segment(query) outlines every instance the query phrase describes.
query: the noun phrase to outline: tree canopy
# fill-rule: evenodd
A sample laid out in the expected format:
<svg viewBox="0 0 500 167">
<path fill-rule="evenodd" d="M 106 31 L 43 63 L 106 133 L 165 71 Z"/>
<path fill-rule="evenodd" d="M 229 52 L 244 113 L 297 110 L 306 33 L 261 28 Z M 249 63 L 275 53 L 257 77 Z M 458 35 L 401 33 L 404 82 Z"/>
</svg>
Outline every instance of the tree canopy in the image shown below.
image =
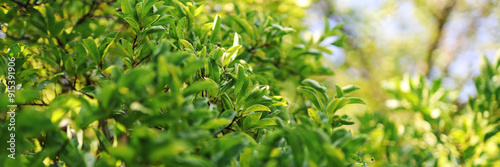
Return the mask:
<svg viewBox="0 0 500 167">
<path fill-rule="evenodd" d="M 368 101 L 377 102 L 378 97 L 358 91 L 370 88 L 371 83 L 359 85 L 333 83 L 331 79 L 341 68 L 333 68 L 324 55 L 338 54 L 331 47 L 357 50 L 349 37 L 343 24 L 332 24 L 325 18 L 323 31 L 313 38 L 306 38 L 309 27 L 302 23 L 308 14 L 310 4 L 292 0 L 199 1 L 177 0 L 36 0 L 27 1 L 8 0 L 0 2 L 0 38 L 1 57 L 0 62 L 0 120 L 2 124 L 0 131 L 0 166 L 265 166 L 465 166 L 494 166 L 500 164 L 500 108 L 500 54 L 493 59 L 483 58 L 480 73 L 474 80 L 477 96 L 469 98 L 468 103 L 458 103 L 453 90 L 444 89 L 442 78 L 429 79 L 426 74 L 397 77 L 372 85 L 381 87 L 389 98 L 383 104 L 365 106 Z M 361 114 L 351 114 L 356 110 L 368 110 Z"/>
</svg>

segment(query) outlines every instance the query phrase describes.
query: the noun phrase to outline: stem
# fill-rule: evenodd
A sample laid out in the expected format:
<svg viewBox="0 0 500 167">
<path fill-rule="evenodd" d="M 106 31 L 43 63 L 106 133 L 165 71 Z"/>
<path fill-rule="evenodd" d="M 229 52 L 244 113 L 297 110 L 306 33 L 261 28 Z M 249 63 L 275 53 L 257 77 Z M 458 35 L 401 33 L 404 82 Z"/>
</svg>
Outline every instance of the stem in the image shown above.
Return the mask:
<svg viewBox="0 0 500 167">
<path fill-rule="evenodd" d="M 433 53 L 438 47 L 439 42 L 442 40 L 443 36 L 444 25 L 449 19 L 450 14 L 457 2 L 457 0 L 452 0 L 450 4 L 446 6 L 444 10 L 442 11 L 442 15 L 438 16 L 436 16 L 437 18 L 438 25 L 437 36 L 431 43 L 430 48 L 427 53 L 427 56 L 426 60 L 427 64 L 427 68 L 426 75 L 429 75 L 432 68 L 434 64 L 433 59 Z"/>
</svg>

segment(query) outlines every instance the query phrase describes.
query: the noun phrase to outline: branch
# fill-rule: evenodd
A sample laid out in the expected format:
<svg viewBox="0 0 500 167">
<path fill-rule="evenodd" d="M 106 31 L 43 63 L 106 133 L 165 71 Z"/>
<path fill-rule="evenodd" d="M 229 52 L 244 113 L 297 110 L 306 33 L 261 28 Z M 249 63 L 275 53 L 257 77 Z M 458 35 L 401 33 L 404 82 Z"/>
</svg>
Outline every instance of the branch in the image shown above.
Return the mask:
<svg viewBox="0 0 500 167">
<path fill-rule="evenodd" d="M 67 85 L 73 90 L 81 93 L 92 99 L 93 99 L 95 98 L 91 95 L 87 93 L 76 89 L 77 88 L 73 85 L 76 85 L 76 81 L 75 79 L 74 84 L 71 83 L 68 78 L 64 77 L 64 78 L 67 82 L 69 84 L 65 84 Z"/>
<path fill-rule="evenodd" d="M 32 41 L 29 37 L 25 36 L 19 37 L 15 37 L 11 35 L 7 34 L 7 32 L 5 32 L 6 36 L 7 37 L 17 41 L 28 41 L 32 42 Z"/>
<path fill-rule="evenodd" d="M 49 106 L 47 104 L 43 104 L 33 103 L 29 103 L 25 104 L 21 104 L 21 105 L 26 106 Z"/>
<path fill-rule="evenodd" d="M 143 58 L 138 62 L 134 65 L 133 64 L 134 67 L 138 66 L 141 62 L 150 57 L 151 54 L 148 55 Z"/>
<path fill-rule="evenodd" d="M 443 36 L 443 32 L 445 23 L 449 20 L 450 16 L 451 13 L 454 7 L 456 6 L 457 0 L 451 0 L 451 2 L 446 6 L 442 12 L 442 15 L 435 15 L 437 19 L 438 25 L 437 37 L 432 41 L 429 49 L 427 53 L 427 57 L 426 60 L 427 64 L 427 68 L 426 75 L 429 75 L 432 68 L 434 64 L 433 59 L 433 53 L 438 47 L 439 42 L 442 40 Z"/>
</svg>

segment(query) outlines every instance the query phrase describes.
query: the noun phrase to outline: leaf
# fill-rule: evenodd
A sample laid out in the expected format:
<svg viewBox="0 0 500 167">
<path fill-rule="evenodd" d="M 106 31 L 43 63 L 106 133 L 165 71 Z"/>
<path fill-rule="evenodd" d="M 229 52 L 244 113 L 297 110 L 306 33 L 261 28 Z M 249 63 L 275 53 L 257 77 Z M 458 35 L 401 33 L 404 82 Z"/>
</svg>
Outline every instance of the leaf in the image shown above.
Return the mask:
<svg viewBox="0 0 500 167">
<path fill-rule="evenodd" d="M 192 50 L 193 51 L 195 51 L 194 47 L 192 45 L 189 41 L 182 39 L 178 40 L 181 42 L 184 47 L 184 48 L 188 48 Z"/>
<path fill-rule="evenodd" d="M 186 96 L 205 90 L 217 89 L 218 88 L 218 84 L 213 81 L 214 80 L 208 79 L 204 79 L 206 80 L 196 82 L 190 85 L 190 86 L 183 90 L 183 95 Z"/>
<path fill-rule="evenodd" d="M 340 109 L 346 105 L 350 102 L 348 99 L 341 97 L 343 98 L 336 98 L 331 100 L 328 104 L 326 108 L 326 113 L 330 114 L 334 114 L 336 111 Z"/>
<path fill-rule="evenodd" d="M 108 147 L 109 149 L 109 154 L 110 154 L 117 157 L 117 158 L 121 159 L 126 163 L 130 164 L 134 158 L 135 154 L 135 149 L 128 145 L 120 145 L 116 147 Z"/>
<path fill-rule="evenodd" d="M 347 94 L 357 90 L 360 89 L 360 88 L 354 85 L 350 85 L 342 87 L 342 90 L 344 94 Z"/>
<path fill-rule="evenodd" d="M 117 45 L 125 54 L 126 57 L 130 59 L 129 60 L 134 58 L 133 48 L 132 43 L 125 39 L 122 38 L 118 40 Z"/>
<path fill-rule="evenodd" d="M 184 17 L 178 21 L 176 29 L 176 32 L 178 39 L 184 39 L 184 31 L 186 28 L 186 17 Z"/>
<path fill-rule="evenodd" d="M 232 110 L 227 110 L 225 111 L 221 114 L 219 118 L 224 118 L 228 120 L 233 120 L 237 113 L 236 111 Z"/>
<path fill-rule="evenodd" d="M 143 26 L 148 28 L 149 27 L 154 23 L 160 18 L 160 15 L 156 14 L 157 15 L 152 15 L 147 17 L 144 19 L 143 20 L 142 24 Z"/>
<path fill-rule="evenodd" d="M 225 93 L 221 95 L 222 102 L 224 109 L 229 110 L 234 110 L 235 108 L 234 109 L 234 104 L 233 102 L 226 93 Z"/>
<path fill-rule="evenodd" d="M 143 7 L 142 8 L 142 13 L 141 11 L 142 15 L 141 18 L 144 18 L 149 11 L 150 11 L 153 6 L 158 0 L 146 0 L 146 1 Z"/>
<path fill-rule="evenodd" d="M 45 81 L 40 81 L 42 82 L 38 83 L 36 87 L 39 89 L 42 89 L 51 84 L 56 83 L 53 81 L 47 80 L 43 80 Z"/>
<path fill-rule="evenodd" d="M 90 86 L 87 86 L 79 90 L 81 91 L 91 93 L 89 92 L 94 92 L 96 88 L 96 87 L 92 85 L 88 85 Z"/>
<path fill-rule="evenodd" d="M 230 64 L 234 60 L 237 55 L 238 50 L 242 47 L 241 45 L 238 45 L 234 46 L 230 48 L 226 51 L 224 53 L 222 57 L 222 66 L 225 67 Z M 235 38 L 236 40 L 236 37 Z"/>
<path fill-rule="evenodd" d="M 100 63 L 101 59 L 98 49 L 94 40 L 92 39 L 83 39 L 83 42 L 87 50 L 90 54 L 92 59 L 93 59 L 95 63 Z"/>
<path fill-rule="evenodd" d="M 265 128 L 277 125 L 274 119 L 266 118 L 259 120 L 257 124 L 253 125 L 252 128 Z"/>
<path fill-rule="evenodd" d="M 152 26 L 159 26 L 167 24 L 170 21 L 168 20 L 172 20 L 176 19 L 174 17 L 170 15 L 165 15 L 167 16 L 162 16 L 159 18 L 153 23 L 152 22 Z"/>
<path fill-rule="evenodd" d="M 485 134 L 483 142 L 484 140 L 484 142 L 489 141 L 487 140 L 494 136 L 500 132 L 500 125 L 497 125 L 494 129 Z"/>
<path fill-rule="evenodd" d="M 342 88 L 340 88 L 337 84 L 336 86 L 336 98 L 340 98 L 344 96 L 344 93 Z"/>
<path fill-rule="evenodd" d="M 194 16 L 198 16 L 202 11 L 205 6 L 203 3 L 202 5 L 201 5 L 198 7 L 196 9 L 193 14 Z"/>
<path fill-rule="evenodd" d="M 125 17 L 124 20 L 133 28 L 136 33 L 139 33 L 141 30 L 139 26 L 139 23 L 132 17 Z"/>
<path fill-rule="evenodd" d="M 315 106 L 317 110 L 323 110 L 323 103 L 321 101 L 320 96 L 319 98 L 316 92 L 313 88 L 306 86 L 300 86 L 299 88 L 300 92 L 304 94 L 309 100 Z"/>
<path fill-rule="evenodd" d="M 349 100 L 349 104 L 366 104 L 363 100 L 357 97 L 346 97 L 348 98 L 345 98 Z"/>
<path fill-rule="evenodd" d="M 216 42 L 216 39 L 219 33 L 221 25 L 221 19 L 219 15 L 217 14 L 214 20 L 212 29 L 211 42 L 214 43 Z"/>
<path fill-rule="evenodd" d="M 66 21 L 64 20 L 60 21 L 59 21 L 54 24 L 51 25 L 50 32 L 51 36 L 53 36 L 54 37 L 59 35 L 64 28 L 64 27 L 66 23 Z"/>
<path fill-rule="evenodd" d="M 239 16 L 235 15 L 230 15 L 233 21 L 234 20 L 246 33 L 247 34 L 251 37 L 254 38 L 254 36 L 253 32 L 254 32 L 252 27 L 247 21 L 243 19 Z"/>
<path fill-rule="evenodd" d="M 215 119 L 209 120 L 209 121 L 202 125 L 200 127 L 204 129 L 213 129 L 218 128 L 220 127 L 229 125 L 231 122 L 230 120 L 223 118 L 217 118 Z"/>
<path fill-rule="evenodd" d="M 121 0 L 121 5 L 122 13 L 126 16 L 124 17 L 135 18 L 136 12 L 135 13 L 136 0 Z M 135 19 L 134 20 L 135 22 Z"/>
<path fill-rule="evenodd" d="M 160 33 L 166 33 L 166 29 L 162 26 L 153 26 L 151 27 L 146 29 L 144 33 L 141 35 L 147 36 L 151 34 Z"/>
<path fill-rule="evenodd" d="M 268 93 L 269 86 L 266 85 L 266 86 L 255 87 L 247 96 L 244 101 L 244 107 L 246 108 L 252 106 L 252 105 L 257 103 L 259 100 L 263 99 L 263 96 Z M 239 107 L 241 107 L 240 105 Z"/>
<path fill-rule="evenodd" d="M 321 121 L 319 114 L 318 116 L 318 111 L 314 109 L 310 108 L 307 109 L 309 117 L 317 123 L 320 123 Z"/>
<path fill-rule="evenodd" d="M 332 45 L 340 47 L 343 47 L 345 38 L 345 35 L 341 35 L 336 41 L 332 43 Z"/>
<path fill-rule="evenodd" d="M 250 128 L 254 127 L 258 122 L 262 114 L 263 113 L 258 112 L 256 113 L 254 113 L 250 114 L 244 118 L 243 124 L 243 128 L 244 130 L 248 130 Z"/>
<path fill-rule="evenodd" d="M 256 105 L 253 105 L 247 108 L 242 114 L 246 114 L 257 111 L 265 111 L 270 112 L 271 110 L 267 107 L 263 105 L 259 104 L 254 104 Z"/>
<path fill-rule="evenodd" d="M 237 81 L 235 87 L 235 92 L 238 94 L 240 94 L 240 90 L 241 90 L 245 82 L 247 82 L 247 78 L 245 76 L 245 71 L 244 67 L 240 64 L 237 64 L 235 67 L 235 68 L 237 72 Z M 243 93 L 245 93 L 244 91 Z"/>
<path fill-rule="evenodd" d="M 106 55 L 108 50 L 112 44 L 113 44 L 116 37 L 118 33 L 119 32 L 111 32 L 110 34 L 105 37 L 101 42 L 100 40 L 100 44 L 98 48 L 99 53 L 101 61 L 102 60 L 103 60 Z"/>
<path fill-rule="evenodd" d="M 301 84 L 302 84 L 306 86 L 308 86 L 312 88 L 323 96 L 323 98 L 327 99 L 328 97 L 326 87 L 325 87 L 321 85 L 316 81 L 311 79 L 306 79 L 301 82 Z"/>
</svg>

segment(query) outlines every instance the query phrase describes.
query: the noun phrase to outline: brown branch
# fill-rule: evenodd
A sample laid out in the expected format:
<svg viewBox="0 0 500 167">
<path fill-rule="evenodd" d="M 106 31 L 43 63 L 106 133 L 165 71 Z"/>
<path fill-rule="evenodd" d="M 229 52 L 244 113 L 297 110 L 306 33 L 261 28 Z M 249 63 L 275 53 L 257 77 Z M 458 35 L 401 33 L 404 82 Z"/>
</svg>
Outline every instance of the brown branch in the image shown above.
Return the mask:
<svg viewBox="0 0 500 167">
<path fill-rule="evenodd" d="M 69 84 L 65 84 L 67 85 L 73 90 L 81 93 L 92 99 L 93 99 L 95 98 L 91 95 L 87 93 L 76 89 L 77 88 L 73 85 L 76 85 L 76 78 L 75 80 L 73 84 L 72 84 L 68 78 L 64 77 L 64 78 L 67 82 Z"/>
<path fill-rule="evenodd" d="M 27 106 L 49 106 L 47 104 L 43 103 L 44 104 L 32 103 L 28 103 L 26 104 L 22 104 L 20 105 Z"/>
<path fill-rule="evenodd" d="M 132 66 L 134 67 L 138 66 L 141 62 L 150 57 L 150 54 L 148 55 L 143 58 L 138 62 L 134 65 Z"/>
<path fill-rule="evenodd" d="M 443 31 L 445 27 L 444 26 L 449 19 L 450 19 L 450 15 L 454 7 L 456 6 L 457 0 L 450 0 L 452 1 L 448 3 L 443 10 L 442 10 L 440 15 L 436 14 L 434 14 L 437 20 L 438 29 L 436 38 L 432 41 L 431 42 L 429 50 L 427 52 L 426 63 L 427 61 L 427 68 L 426 75 L 429 75 L 432 68 L 434 64 L 433 59 L 433 55 L 434 51 L 438 49 L 438 46 L 443 37 L 444 36 Z"/>
<path fill-rule="evenodd" d="M 11 35 L 7 34 L 7 32 L 5 32 L 6 36 L 7 37 L 17 41 L 28 41 L 33 42 L 29 37 L 25 36 L 19 37 L 15 37 Z"/>
</svg>

